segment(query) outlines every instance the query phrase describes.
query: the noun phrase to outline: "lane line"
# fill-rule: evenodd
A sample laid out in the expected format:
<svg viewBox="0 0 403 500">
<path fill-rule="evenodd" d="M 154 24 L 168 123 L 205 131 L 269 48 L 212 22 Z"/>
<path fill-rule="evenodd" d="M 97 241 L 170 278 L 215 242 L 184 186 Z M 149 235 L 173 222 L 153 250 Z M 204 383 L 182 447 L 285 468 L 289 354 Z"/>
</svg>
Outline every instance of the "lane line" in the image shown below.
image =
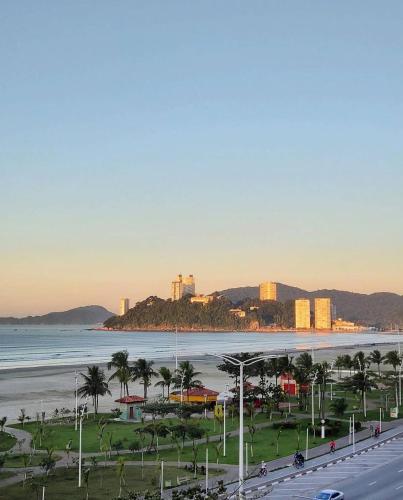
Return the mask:
<svg viewBox="0 0 403 500">
<path fill-rule="evenodd" d="M 375 485 L 377 481 L 374 481 L 370 483 L 367 485 L 371 486 Z"/>
</svg>

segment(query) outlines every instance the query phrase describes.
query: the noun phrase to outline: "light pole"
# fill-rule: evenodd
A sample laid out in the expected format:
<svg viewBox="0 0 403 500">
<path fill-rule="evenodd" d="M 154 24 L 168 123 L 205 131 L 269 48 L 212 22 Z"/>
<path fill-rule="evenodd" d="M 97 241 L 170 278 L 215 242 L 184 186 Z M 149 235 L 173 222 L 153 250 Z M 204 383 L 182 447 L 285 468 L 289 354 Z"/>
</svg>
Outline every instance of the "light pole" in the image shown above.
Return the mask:
<svg viewBox="0 0 403 500">
<path fill-rule="evenodd" d="M 255 357 L 242 361 L 232 356 L 228 355 L 210 354 L 212 356 L 222 359 L 235 366 L 239 366 L 240 372 L 239 379 L 240 383 L 239 390 L 239 451 L 238 455 L 239 465 L 239 470 L 238 474 L 239 478 L 239 499 L 245 499 L 244 490 L 244 437 L 243 416 L 244 378 L 244 368 L 252 365 L 258 362 L 271 358 L 284 357 L 284 355 L 264 355 Z"/>
<path fill-rule="evenodd" d="M 315 373 L 313 380 L 312 378 L 311 387 L 311 397 L 312 395 L 311 411 L 312 415 L 311 416 L 311 421 L 313 428 L 315 424 L 314 415 L 314 385 L 316 381 L 318 373 L 318 369 Z"/>
<path fill-rule="evenodd" d="M 177 372 L 178 368 L 178 338 L 177 340 L 178 334 L 177 328 L 176 326 L 175 335 L 175 369 Z"/>
<path fill-rule="evenodd" d="M 403 360 L 402 359 L 399 369 L 399 406 L 403 405 L 402 404 L 402 383 L 401 379 L 402 373 Z"/>
<path fill-rule="evenodd" d="M 229 396 L 229 387 L 230 386 L 226 385 L 226 390 L 224 394 L 223 409 L 223 456 L 226 457 L 226 402 Z"/>
<path fill-rule="evenodd" d="M 164 484 L 164 462 L 162 459 L 161 464 L 161 479 L 160 490 L 160 494 L 161 498 L 163 498 Z"/>
<path fill-rule="evenodd" d="M 82 423 L 84 416 L 85 413 L 87 409 L 87 398 L 85 402 L 82 406 L 80 410 L 80 414 L 79 419 L 80 419 L 79 428 L 79 464 L 78 469 L 79 467 L 78 485 L 79 489 L 81 487 L 82 459 Z"/>
<path fill-rule="evenodd" d="M 208 493 L 208 484 L 209 476 L 208 478 L 209 466 L 208 451 L 208 447 L 206 447 L 206 472 L 205 485 L 206 497 Z"/>
<path fill-rule="evenodd" d="M 75 431 L 77 431 L 78 427 L 78 375 L 76 370 L 75 372 Z"/>
</svg>

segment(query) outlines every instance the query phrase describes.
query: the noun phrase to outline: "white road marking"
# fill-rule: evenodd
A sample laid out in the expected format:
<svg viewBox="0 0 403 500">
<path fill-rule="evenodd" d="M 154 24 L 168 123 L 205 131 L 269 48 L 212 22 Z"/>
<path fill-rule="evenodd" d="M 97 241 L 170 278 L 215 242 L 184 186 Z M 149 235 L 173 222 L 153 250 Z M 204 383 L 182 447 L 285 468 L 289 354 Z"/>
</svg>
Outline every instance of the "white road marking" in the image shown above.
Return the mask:
<svg viewBox="0 0 403 500">
<path fill-rule="evenodd" d="M 394 489 L 398 490 L 402 488 L 403 488 L 403 485 L 401 485 L 397 487 Z"/>
<path fill-rule="evenodd" d="M 369 486 L 374 486 L 372 485 L 376 484 L 377 481 L 372 481 L 374 482 L 369 483 Z"/>
</svg>

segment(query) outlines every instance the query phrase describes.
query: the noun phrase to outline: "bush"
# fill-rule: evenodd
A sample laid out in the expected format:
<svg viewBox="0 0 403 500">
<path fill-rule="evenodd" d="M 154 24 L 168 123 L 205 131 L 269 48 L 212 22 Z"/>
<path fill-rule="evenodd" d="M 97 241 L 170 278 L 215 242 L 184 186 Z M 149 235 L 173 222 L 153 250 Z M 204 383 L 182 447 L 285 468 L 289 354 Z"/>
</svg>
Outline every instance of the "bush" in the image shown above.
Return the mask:
<svg viewBox="0 0 403 500">
<path fill-rule="evenodd" d="M 275 422 L 272 424 L 272 428 L 275 429 L 296 429 L 297 427 L 297 423 L 298 422 L 290 420 L 292 421 L 287 421 Z"/>
</svg>

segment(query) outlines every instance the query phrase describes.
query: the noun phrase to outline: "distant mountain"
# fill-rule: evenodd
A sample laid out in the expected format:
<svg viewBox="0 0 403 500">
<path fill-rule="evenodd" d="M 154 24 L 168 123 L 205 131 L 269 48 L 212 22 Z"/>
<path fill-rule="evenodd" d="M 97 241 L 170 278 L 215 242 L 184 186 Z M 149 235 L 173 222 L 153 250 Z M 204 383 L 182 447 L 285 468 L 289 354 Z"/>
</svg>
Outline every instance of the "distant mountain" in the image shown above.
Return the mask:
<svg viewBox="0 0 403 500">
<path fill-rule="evenodd" d="M 0 319 L 0 324 L 23 325 L 69 325 L 78 324 L 86 325 L 102 323 L 112 316 L 114 316 L 114 314 L 101 306 L 95 305 L 91 305 L 76 308 L 61 312 L 53 312 L 40 316 L 30 316 L 22 318 L 4 317 Z"/>
<path fill-rule="evenodd" d="M 403 296 L 394 293 L 382 292 L 370 294 L 364 294 L 345 291 L 322 289 L 324 290 L 309 291 L 283 284 L 278 283 L 277 289 L 278 293 L 278 301 L 283 302 L 300 298 L 330 297 L 333 303 L 336 307 L 336 315 L 347 320 L 358 322 L 367 325 L 373 325 L 385 328 L 395 325 L 403 326 Z M 259 295 L 259 287 L 246 286 L 248 287 L 231 288 L 218 292 L 226 297 L 235 304 L 238 302 L 248 298 L 257 298 Z"/>
</svg>

